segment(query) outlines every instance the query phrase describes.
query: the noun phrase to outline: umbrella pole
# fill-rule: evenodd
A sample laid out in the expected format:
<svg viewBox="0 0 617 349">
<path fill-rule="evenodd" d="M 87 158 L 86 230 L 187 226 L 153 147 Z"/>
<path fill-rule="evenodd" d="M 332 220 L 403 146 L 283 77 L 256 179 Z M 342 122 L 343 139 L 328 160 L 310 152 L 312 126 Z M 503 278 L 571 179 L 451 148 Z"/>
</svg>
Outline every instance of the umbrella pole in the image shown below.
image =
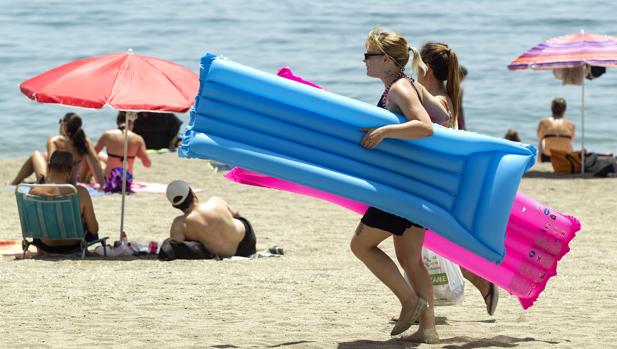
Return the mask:
<svg viewBox="0 0 617 349">
<path fill-rule="evenodd" d="M 121 212 L 120 235 L 120 242 L 124 237 L 124 219 L 125 207 L 126 185 L 126 175 L 128 167 L 128 134 L 129 120 L 133 120 L 136 113 L 134 112 L 125 112 L 125 125 L 123 130 L 124 140 L 123 166 L 122 183 L 122 191 Z"/>
<path fill-rule="evenodd" d="M 581 173 L 583 174 L 585 173 L 585 169 L 584 165 L 585 161 L 585 148 L 584 144 L 585 130 L 585 103 L 584 105 L 585 99 L 585 78 L 582 79 L 581 100 L 581 155 Z M 586 65 L 584 65 L 583 70 L 586 71 Z"/>
</svg>

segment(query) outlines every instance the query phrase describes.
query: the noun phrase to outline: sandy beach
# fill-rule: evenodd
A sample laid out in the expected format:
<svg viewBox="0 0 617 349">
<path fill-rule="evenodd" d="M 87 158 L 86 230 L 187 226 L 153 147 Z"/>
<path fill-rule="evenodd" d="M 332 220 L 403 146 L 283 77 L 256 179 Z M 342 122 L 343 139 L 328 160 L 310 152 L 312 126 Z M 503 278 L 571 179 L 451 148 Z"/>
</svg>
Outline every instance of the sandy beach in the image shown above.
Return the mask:
<svg viewBox="0 0 617 349">
<path fill-rule="evenodd" d="M 260 245 L 280 245 L 287 252 L 283 257 L 244 261 L 216 261 L 210 260 L 162 262 L 150 259 L 118 260 L 33 259 L 21 260 L 6 256 L 0 258 L 0 348 L 392 348 L 413 348 L 419 345 L 391 340 L 389 318 L 400 310 L 397 300 L 351 253 L 348 242 L 360 217 L 350 211 L 316 199 L 231 183 L 207 166 L 207 161 L 179 159 L 176 154 L 152 155 L 153 168 L 136 167 L 136 177 L 139 181 L 165 183 L 175 179 L 184 179 L 203 191 L 197 195 L 204 199 L 211 195 L 221 196 L 252 221 Z M 617 209 L 617 179 L 592 179 L 575 176 L 554 178 L 547 166 L 538 165 L 523 180 L 520 191 L 564 213 L 578 217 L 583 227 L 570 245 L 571 251 L 559 264 L 557 276 L 551 279 L 534 307 L 524 311 L 515 298 L 502 291 L 495 317 L 487 316 L 481 295 L 467 282 L 462 305 L 435 308 L 442 343 L 430 347 L 459 348 L 509 347 L 526 348 L 617 348 L 617 279 L 610 273 L 617 268 L 615 221 Z M 170 222 L 180 212 L 170 207 L 163 194 L 141 193 L 128 197 L 125 228 L 130 238 L 138 241 L 163 240 L 168 234 Z M 117 239 L 120 220 L 120 195 L 93 198 L 101 234 Z M 4 188 L 0 193 L 0 240 L 21 238 L 14 193 Z M 4 183 L 11 180 L 24 158 L 0 160 L 0 177 Z M 392 243 L 388 240 L 381 246 L 393 257 Z"/>
</svg>

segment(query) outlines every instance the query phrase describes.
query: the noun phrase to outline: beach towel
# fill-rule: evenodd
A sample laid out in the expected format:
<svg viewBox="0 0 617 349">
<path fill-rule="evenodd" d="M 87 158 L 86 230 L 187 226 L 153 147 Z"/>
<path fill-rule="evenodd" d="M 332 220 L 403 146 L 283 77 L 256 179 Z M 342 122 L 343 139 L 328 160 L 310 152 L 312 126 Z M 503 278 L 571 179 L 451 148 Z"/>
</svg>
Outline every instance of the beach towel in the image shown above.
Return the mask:
<svg viewBox="0 0 617 349">
<path fill-rule="evenodd" d="M 147 182 L 133 181 L 131 187 L 132 193 L 151 193 L 164 194 L 166 190 L 167 184 L 161 183 L 151 183 Z M 77 183 L 80 185 L 84 186 L 89 192 L 92 197 L 99 196 L 103 196 L 112 193 L 99 192 L 98 189 L 99 185 L 96 183 Z M 195 193 L 203 191 L 199 188 L 198 188 L 192 188 Z M 15 188 L 13 185 L 13 190 Z"/>
</svg>

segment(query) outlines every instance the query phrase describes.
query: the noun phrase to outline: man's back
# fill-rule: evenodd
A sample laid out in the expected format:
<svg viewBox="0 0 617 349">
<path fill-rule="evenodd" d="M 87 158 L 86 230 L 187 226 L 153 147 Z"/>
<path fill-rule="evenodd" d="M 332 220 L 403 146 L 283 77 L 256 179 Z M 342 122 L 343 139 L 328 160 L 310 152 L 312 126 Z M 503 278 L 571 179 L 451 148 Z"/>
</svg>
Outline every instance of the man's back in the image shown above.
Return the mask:
<svg viewBox="0 0 617 349">
<path fill-rule="evenodd" d="M 212 252 L 222 257 L 234 255 L 240 242 L 243 238 L 245 233 L 245 229 L 243 224 L 235 218 L 231 208 L 223 199 L 217 197 L 213 197 L 204 203 L 195 205 L 193 209 L 181 216 L 176 217 L 171 228 L 171 238 L 180 241 L 188 240 L 201 242 L 204 246 Z"/>
<path fill-rule="evenodd" d="M 98 232 L 98 223 L 95 216 L 90 195 L 86 189 L 80 186 L 76 186 L 80 204 L 80 210 L 84 227 L 85 230 L 92 235 L 97 236 Z M 67 195 L 74 192 L 68 188 L 44 187 L 37 187 L 31 190 L 31 194 L 45 196 L 58 196 Z M 44 243 L 50 246 L 62 246 L 74 244 L 74 240 L 61 240 L 59 239 L 53 240 L 41 239 Z"/>
</svg>

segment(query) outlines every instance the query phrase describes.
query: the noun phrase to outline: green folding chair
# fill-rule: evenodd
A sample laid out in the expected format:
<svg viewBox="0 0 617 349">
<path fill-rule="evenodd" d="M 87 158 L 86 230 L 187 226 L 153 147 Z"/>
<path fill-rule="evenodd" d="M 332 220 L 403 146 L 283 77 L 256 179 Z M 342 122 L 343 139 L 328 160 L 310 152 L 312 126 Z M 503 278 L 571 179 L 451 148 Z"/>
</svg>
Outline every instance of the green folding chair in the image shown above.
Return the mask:
<svg viewBox="0 0 617 349">
<path fill-rule="evenodd" d="M 73 185 L 67 184 L 18 184 L 15 191 L 23 239 L 22 241 L 23 257 L 32 243 L 26 238 L 51 240 L 58 239 L 73 239 L 80 240 L 80 245 L 75 249 L 80 251 L 83 259 L 88 247 L 97 243 L 101 243 L 104 249 L 104 253 L 106 257 L 106 241 L 108 237 L 101 238 L 93 241 L 86 241 L 86 232 L 83 226 L 77 189 Z M 56 196 L 50 196 L 29 194 L 34 187 L 68 188 L 72 190 L 71 194 Z"/>
</svg>

